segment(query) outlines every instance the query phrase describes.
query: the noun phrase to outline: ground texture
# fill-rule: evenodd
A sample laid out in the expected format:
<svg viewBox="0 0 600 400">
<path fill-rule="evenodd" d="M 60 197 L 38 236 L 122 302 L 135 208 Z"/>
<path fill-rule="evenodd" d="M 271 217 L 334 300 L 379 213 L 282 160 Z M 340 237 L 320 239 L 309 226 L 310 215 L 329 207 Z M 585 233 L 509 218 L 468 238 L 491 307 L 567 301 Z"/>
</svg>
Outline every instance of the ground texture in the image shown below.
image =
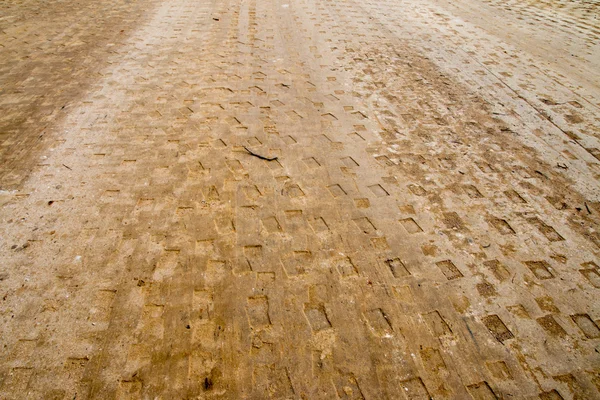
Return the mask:
<svg viewBox="0 0 600 400">
<path fill-rule="evenodd" d="M 0 7 L 0 398 L 5 399 L 534 399 L 600 399 L 600 2 L 557 0 L 170 0 L 4 0 Z"/>
</svg>

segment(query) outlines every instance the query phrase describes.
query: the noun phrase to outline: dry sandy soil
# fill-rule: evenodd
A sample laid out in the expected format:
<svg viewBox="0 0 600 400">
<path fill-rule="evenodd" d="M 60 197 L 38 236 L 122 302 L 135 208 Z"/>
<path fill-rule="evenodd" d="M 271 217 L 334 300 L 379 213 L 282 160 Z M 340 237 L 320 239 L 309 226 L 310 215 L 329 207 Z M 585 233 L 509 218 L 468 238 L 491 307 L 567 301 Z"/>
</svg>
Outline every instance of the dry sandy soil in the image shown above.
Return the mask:
<svg viewBox="0 0 600 400">
<path fill-rule="evenodd" d="M 3 0 L 0 11 L 0 399 L 600 399 L 600 1 L 596 0 L 78 0 Z"/>
</svg>

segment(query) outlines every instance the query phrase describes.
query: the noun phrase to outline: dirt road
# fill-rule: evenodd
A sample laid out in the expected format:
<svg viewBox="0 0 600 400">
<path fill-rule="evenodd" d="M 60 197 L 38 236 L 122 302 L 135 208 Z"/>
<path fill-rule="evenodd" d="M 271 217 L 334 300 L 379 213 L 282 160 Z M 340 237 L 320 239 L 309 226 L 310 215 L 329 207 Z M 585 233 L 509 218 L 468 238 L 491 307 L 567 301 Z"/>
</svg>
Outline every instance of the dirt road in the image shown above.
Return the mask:
<svg viewBox="0 0 600 400">
<path fill-rule="evenodd" d="M 73 1 L 5 0 L 0 5 L 0 393 L 1 399 L 589 399 L 600 398 L 600 51 L 599 1 L 359 0 L 335 1 L 301 0 L 141 0 Z"/>
</svg>

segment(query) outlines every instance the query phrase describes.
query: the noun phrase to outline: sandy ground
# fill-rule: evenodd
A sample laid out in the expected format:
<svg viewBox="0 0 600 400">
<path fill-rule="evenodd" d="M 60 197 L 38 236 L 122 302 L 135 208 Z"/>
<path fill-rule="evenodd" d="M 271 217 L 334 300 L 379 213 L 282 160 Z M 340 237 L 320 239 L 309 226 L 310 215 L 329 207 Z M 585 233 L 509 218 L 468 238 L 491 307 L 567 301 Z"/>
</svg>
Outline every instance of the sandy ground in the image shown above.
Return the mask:
<svg viewBox="0 0 600 400">
<path fill-rule="evenodd" d="M 598 0 L 335 0 L 136 0 L 77 1 L 4 0 L 0 7 L 0 399 L 600 399 L 600 20 Z"/>
</svg>

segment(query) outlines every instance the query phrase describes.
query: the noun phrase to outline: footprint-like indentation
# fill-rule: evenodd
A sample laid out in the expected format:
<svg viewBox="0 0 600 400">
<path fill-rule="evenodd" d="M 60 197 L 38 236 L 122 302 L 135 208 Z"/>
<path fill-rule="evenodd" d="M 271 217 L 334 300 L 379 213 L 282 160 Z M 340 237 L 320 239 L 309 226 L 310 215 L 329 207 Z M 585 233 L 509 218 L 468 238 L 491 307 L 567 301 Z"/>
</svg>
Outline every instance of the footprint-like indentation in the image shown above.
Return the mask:
<svg viewBox="0 0 600 400">
<path fill-rule="evenodd" d="M 564 337 L 568 334 L 566 332 L 563 328 L 555 319 L 551 314 L 535 319 L 541 327 L 548 333 L 553 336 Z"/>
<path fill-rule="evenodd" d="M 263 328 L 271 325 L 271 321 L 269 315 L 269 302 L 267 296 L 256 296 L 252 297 L 249 297 L 247 301 L 247 313 L 250 324 L 253 328 Z"/>
<path fill-rule="evenodd" d="M 336 261 L 335 264 L 340 275 L 344 277 L 354 276 L 358 275 L 358 271 L 356 267 L 350 258 L 351 257 L 345 257 Z"/>
<path fill-rule="evenodd" d="M 409 186 L 408 184 L 408 188 L 414 195 L 419 196 L 425 196 L 427 193 L 425 189 L 419 185 L 414 184 L 410 184 Z"/>
<path fill-rule="evenodd" d="M 532 225 L 536 227 L 549 241 L 554 242 L 559 241 L 563 241 L 564 239 L 554 228 L 548 225 L 537 217 L 532 218 L 528 218 L 527 221 Z"/>
<path fill-rule="evenodd" d="M 498 399 L 498 398 L 489 385 L 486 381 L 483 381 L 478 383 L 466 386 L 469 392 L 473 399 Z"/>
<path fill-rule="evenodd" d="M 506 220 L 498 218 L 489 218 L 488 221 L 500 234 L 504 235 L 515 234 L 515 232 L 511 226 L 510 226 Z"/>
<path fill-rule="evenodd" d="M 396 258 L 388 259 L 384 261 L 385 265 L 388 267 L 392 274 L 396 278 L 400 278 L 405 277 L 410 275 L 410 273 L 403 262 L 397 257 Z"/>
<path fill-rule="evenodd" d="M 273 233 L 280 232 L 282 231 L 281 224 L 280 226 L 279 222 L 275 216 L 272 216 L 262 219 L 262 223 L 265 228 L 269 233 Z"/>
<path fill-rule="evenodd" d="M 353 219 L 353 221 L 362 232 L 366 234 L 370 234 L 374 233 L 377 229 L 368 217 L 361 217 L 359 218 Z"/>
<path fill-rule="evenodd" d="M 381 308 L 377 308 L 369 310 L 365 313 L 365 318 L 368 324 L 371 329 L 376 335 L 381 337 L 390 336 L 393 334 L 393 329 L 388 316 Z"/>
<path fill-rule="evenodd" d="M 347 194 L 345 190 L 338 184 L 334 184 L 334 185 L 327 186 L 328 191 L 329 190 L 333 197 L 339 197 L 344 196 Z"/>
<path fill-rule="evenodd" d="M 322 304 L 316 305 L 310 305 L 306 304 L 304 308 L 304 312 L 314 333 L 326 329 L 331 328 L 331 324 L 327 315 L 325 308 Z"/>
<path fill-rule="evenodd" d="M 382 197 L 389 196 L 389 192 L 379 184 L 377 184 L 369 186 L 369 188 L 374 195 L 378 197 Z"/>
<path fill-rule="evenodd" d="M 555 278 L 550 269 L 550 267 L 548 263 L 544 261 L 526 261 L 525 263 L 527 266 L 537 278 L 542 280 Z"/>
<path fill-rule="evenodd" d="M 422 316 L 430 330 L 432 334 L 438 337 L 448 335 L 452 335 L 452 331 L 449 325 L 437 310 L 430 312 L 422 315 Z"/>
<path fill-rule="evenodd" d="M 502 343 L 506 340 L 514 338 L 514 336 L 510 330 L 506 326 L 503 322 L 498 315 L 493 314 L 483 318 L 482 321 L 487 328 L 490 332 L 498 341 Z"/>
<path fill-rule="evenodd" d="M 441 271 L 448 280 L 452 280 L 460 278 L 464 276 L 458 268 L 454 264 L 451 260 L 445 260 L 435 263 Z"/>
<path fill-rule="evenodd" d="M 418 233 L 423 232 L 423 230 L 415 220 L 412 217 L 404 219 L 401 219 L 400 222 L 404 229 L 410 234 L 414 234 Z"/>
<path fill-rule="evenodd" d="M 571 318 L 588 339 L 595 339 L 600 337 L 600 330 L 596 323 L 592 320 L 588 314 L 576 314 L 571 316 Z"/>
</svg>

